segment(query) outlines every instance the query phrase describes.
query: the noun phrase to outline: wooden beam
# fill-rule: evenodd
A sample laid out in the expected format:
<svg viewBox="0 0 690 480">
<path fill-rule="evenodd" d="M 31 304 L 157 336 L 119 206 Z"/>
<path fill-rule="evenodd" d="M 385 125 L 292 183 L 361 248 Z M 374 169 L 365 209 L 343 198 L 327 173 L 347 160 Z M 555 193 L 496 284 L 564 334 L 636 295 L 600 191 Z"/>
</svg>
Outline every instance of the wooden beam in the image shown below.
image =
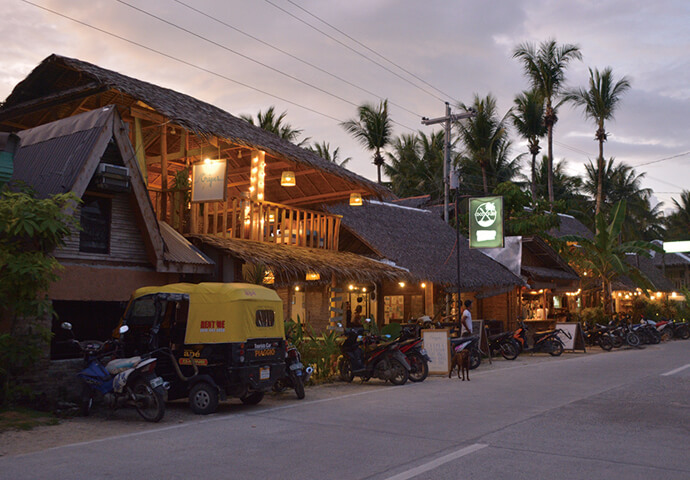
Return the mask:
<svg viewBox="0 0 690 480">
<path fill-rule="evenodd" d="M 162 191 L 161 210 L 160 218 L 167 221 L 168 177 L 167 141 L 167 127 L 164 123 L 161 127 L 160 143 L 161 153 L 161 187 Z"/>
<path fill-rule="evenodd" d="M 282 202 L 282 204 L 289 205 L 298 205 L 323 200 L 336 198 L 338 197 L 349 198 L 350 193 L 357 192 L 363 194 L 370 193 L 364 190 L 350 190 L 346 191 L 334 192 L 324 194 L 314 195 L 309 197 L 305 197 L 288 200 Z"/>
<path fill-rule="evenodd" d="M 8 108 L 0 112 L 0 121 L 4 121 L 11 118 L 18 117 L 44 109 L 48 109 L 53 106 L 59 105 L 85 97 L 87 97 L 107 91 L 107 87 L 92 82 L 86 85 L 66 90 L 62 92 L 22 103 Z"/>
<path fill-rule="evenodd" d="M 132 106 L 130 109 L 130 113 L 132 117 L 153 122 L 157 124 L 164 124 L 168 122 L 168 119 L 164 116 L 156 112 L 136 106 Z"/>
</svg>

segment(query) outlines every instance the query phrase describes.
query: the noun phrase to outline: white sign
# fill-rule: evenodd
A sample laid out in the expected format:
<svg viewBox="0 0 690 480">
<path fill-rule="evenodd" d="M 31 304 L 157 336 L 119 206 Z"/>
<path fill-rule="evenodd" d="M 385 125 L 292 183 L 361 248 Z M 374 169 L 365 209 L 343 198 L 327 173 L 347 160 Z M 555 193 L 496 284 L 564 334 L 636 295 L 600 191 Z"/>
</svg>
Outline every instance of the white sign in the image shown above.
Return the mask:
<svg viewBox="0 0 690 480">
<path fill-rule="evenodd" d="M 558 336 L 563 343 L 564 349 L 569 350 L 574 350 L 575 346 L 576 336 L 580 334 L 578 329 L 579 327 L 579 323 L 556 323 L 556 329 L 560 329 L 564 331 L 569 333 L 571 338 L 569 338 L 565 335 L 559 333 Z"/>
<path fill-rule="evenodd" d="M 448 375 L 450 368 L 450 333 L 449 329 L 424 329 L 422 333 L 423 344 L 426 351 L 431 360 L 429 367 L 429 374 L 439 374 Z"/>
<path fill-rule="evenodd" d="M 226 190 L 226 160 L 206 160 L 202 163 L 193 165 L 192 174 L 192 202 L 224 201 Z"/>
</svg>

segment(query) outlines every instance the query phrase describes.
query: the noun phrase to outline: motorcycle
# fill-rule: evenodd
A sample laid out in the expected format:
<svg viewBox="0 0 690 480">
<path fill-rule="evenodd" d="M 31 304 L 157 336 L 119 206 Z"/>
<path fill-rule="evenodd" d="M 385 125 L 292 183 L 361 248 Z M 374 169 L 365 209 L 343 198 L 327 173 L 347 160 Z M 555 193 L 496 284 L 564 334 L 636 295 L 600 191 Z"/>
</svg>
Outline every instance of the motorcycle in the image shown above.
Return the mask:
<svg viewBox="0 0 690 480">
<path fill-rule="evenodd" d="M 529 328 L 524 322 L 520 322 L 520 327 L 515 331 L 513 336 L 519 343 L 522 351 L 534 353 L 548 353 L 553 356 L 560 356 L 564 350 L 564 346 L 563 342 L 559 336 L 562 335 L 569 339 L 573 338 L 570 333 L 561 329 L 552 330 L 543 332 L 536 332 L 532 334 L 533 338 L 533 344 L 529 346 L 528 337 Z"/>
<path fill-rule="evenodd" d="M 340 376 L 343 381 L 352 382 L 355 376 L 361 377 L 363 381 L 367 381 L 371 378 L 378 378 L 390 382 L 395 385 L 402 385 L 407 382 L 411 368 L 405 356 L 396 342 L 380 343 L 380 338 L 369 333 L 359 338 L 363 330 L 346 328 L 344 332 L 344 339 L 340 345 L 342 355 L 339 361 L 338 367 Z"/>
<path fill-rule="evenodd" d="M 159 422 L 164 416 L 168 385 L 163 379 L 155 374 L 156 359 L 149 355 L 126 358 L 115 358 L 103 365 L 104 356 L 116 352 L 118 340 L 98 341 L 78 341 L 73 338 L 73 342 L 83 354 L 85 368 L 76 375 L 82 382 L 82 390 L 80 396 L 80 408 L 83 415 L 88 416 L 91 412 L 95 399 L 101 399 L 107 407 L 113 410 L 125 406 L 135 408 L 141 417 L 150 422 Z M 63 322 L 61 328 L 72 332 L 72 325 L 68 322 Z M 128 326 L 122 326 L 119 331 L 122 335 L 128 331 Z"/>
<path fill-rule="evenodd" d="M 406 327 L 402 329 L 400 337 L 398 339 L 400 351 L 404 354 L 410 367 L 409 380 L 413 382 L 421 382 L 425 380 L 429 373 L 429 368 L 428 364 L 431 360 L 423 346 L 423 341 L 415 332 L 412 328 Z"/>
<path fill-rule="evenodd" d="M 305 368 L 301 361 L 301 356 L 297 348 L 293 344 L 288 344 L 286 352 L 285 363 L 286 368 L 285 375 L 277 380 L 273 387 L 274 392 L 281 392 L 289 388 L 294 389 L 298 399 L 305 399 L 305 390 L 304 385 L 309 379 L 314 369 L 310 366 Z"/>
<path fill-rule="evenodd" d="M 506 332 L 494 335 L 488 336 L 489 348 L 493 355 L 501 354 L 506 360 L 515 360 L 519 354 L 519 348 L 515 345 L 515 341 L 513 338 L 513 332 Z"/>
<path fill-rule="evenodd" d="M 600 324 L 596 324 L 593 326 L 588 326 L 588 324 L 584 323 L 582 329 L 586 346 L 592 346 L 597 345 L 606 351 L 610 351 L 614 346 L 614 342 L 611 335 L 609 333 L 609 327 Z"/>
<path fill-rule="evenodd" d="M 450 339 L 452 352 L 456 353 L 464 349 L 470 350 L 470 363 L 469 367 L 471 370 L 477 368 L 481 363 L 481 352 L 479 346 L 479 335 L 471 336 L 453 338 Z"/>
</svg>

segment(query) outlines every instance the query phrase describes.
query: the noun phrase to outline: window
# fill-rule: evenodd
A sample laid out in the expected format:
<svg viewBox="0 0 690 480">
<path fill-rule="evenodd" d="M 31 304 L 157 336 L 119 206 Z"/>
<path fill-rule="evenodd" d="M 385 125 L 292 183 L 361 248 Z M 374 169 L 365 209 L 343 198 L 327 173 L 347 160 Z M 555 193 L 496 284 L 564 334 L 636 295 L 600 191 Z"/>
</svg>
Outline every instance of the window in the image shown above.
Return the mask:
<svg viewBox="0 0 690 480">
<path fill-rule="evenodd" d="M 108 198 L 89 196 L 84 196 L 80 219 L 81 226 L 79 251 L 84 252 L 109 254 L 110 238 L 111 206 L 111 200 Z"/>
<path fill-rule="evenodd" d="M 273 327 L 275 320 L 274 315 L 274 311 L 270 310 L 256 310 L 256 325 L 259 327 Z"/>
</svg>

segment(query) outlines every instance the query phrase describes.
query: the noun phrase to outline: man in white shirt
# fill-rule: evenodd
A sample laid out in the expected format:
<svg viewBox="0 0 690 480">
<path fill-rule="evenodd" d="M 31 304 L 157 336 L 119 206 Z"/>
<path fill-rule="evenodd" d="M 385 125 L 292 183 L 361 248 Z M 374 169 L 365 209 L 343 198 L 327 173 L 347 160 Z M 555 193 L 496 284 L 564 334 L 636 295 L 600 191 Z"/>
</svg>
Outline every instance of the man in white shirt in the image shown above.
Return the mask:
<svg viewBox="0 0 690 480">
<path fill-rule="evenodd" d="M 472 317 L 470 309 L 472 302 L 471 300 L 466 300 L 464 303 L 465 309 L 462 314 L 461 319 L 461 335 L 463 336 L 472 335 Z"/>
</svg>

